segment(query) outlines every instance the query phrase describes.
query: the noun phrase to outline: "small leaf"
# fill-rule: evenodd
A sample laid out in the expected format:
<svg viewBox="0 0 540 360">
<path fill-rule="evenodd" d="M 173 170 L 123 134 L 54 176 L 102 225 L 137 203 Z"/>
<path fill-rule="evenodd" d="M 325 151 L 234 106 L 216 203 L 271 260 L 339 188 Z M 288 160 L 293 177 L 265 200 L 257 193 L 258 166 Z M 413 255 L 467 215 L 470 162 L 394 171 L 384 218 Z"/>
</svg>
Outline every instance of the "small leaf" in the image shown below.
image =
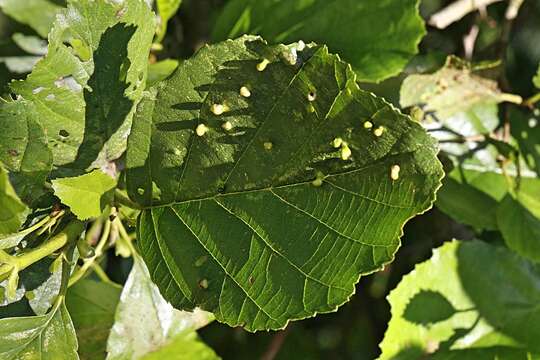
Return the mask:
<svg viewBox="0 0 540 360">
<path fill-rule="evenodd" d="M 434 291 L 425 291 L 423 290 L 418 293 L 411 299 L 406 308 L 403 315 L 405 319 L 416 324 L 425 325 L 432 324 L 446 320 L 453 316 L 456 312 L 456 311 L 450 302 L 442 295 L 438 292 Z"/>
<path fill-rule="evenodd" d="M 302 66 L 289 63 L 290 46 L 269 46 L 258 37 L 245 37 L 204 48 L 193 58 L 182 63 L 172 77 L 140 104 L 129 140 L 127 159 L 127 186 L 131 198 L 146 207 L 139 219 L 138 238 L 143 257 L 164 297 L 179 309 L 192 309 L 198 306 L 215 314 L 218 320 L 250 330 L 280 329 L 291 319 L 300 319 L 335 310 L 352 296 L 359 275 L 373 272 L 392 260 L 405 222 L 430 207 L 442 176 L 434 142 L 421 127 L 381 99 L 358 88 L 355 74 L 349 66 L 322 46 L 310 45 L 298 54 Z M 338 149 L 334 147 L 336 137 L 342 139 Z M 374 124 L 371 130 L 363 125 L 368 121 Z"/>
<path fill-rule="evenodd" d="M 258 34 L 272 43 L 286 43 L 301 40 L 327 44 L 330 50 L 343 56 L 345 60 L 351 63 L 360 81 L 379 81 L 398 74 L 418 51 L 417 47 L 425 32 L 424 23 L 418 12 L 419 1 L 415 0 L 387 1 L 327 0 L 304 1 L 300 0 L 234 0 L 229 2 L 218 18 L 212 36 L 214 40 L 223 40 L 237 37 L 244 34 Z"/>
<path fill-rule="evenodd" d="M 121 288 L 105 283 L 84 279 L 77 282 L 74 286 L 70 287 L 66 296 L 66 305 L 72 318 L 77 335 L 79 346 L 79 353 L 83 359 L 104 359 L 106 355 L 106 346 L 107 338 L 114 322 L 114 316 L 116 308 L 120 298 Z"/>
<path fill-rule="evenodd" d="M 46 315 L 26 317 L 6 318 L 0 320 L 0 358 L 5 359 L 78 359 L 77 350 L 77 340 L 70 316 L 62 301 L 56 306 Z"/>
<path fill-rule="evenodd" d="M 41 37 L 46 38 L 51 28 L 56 15 L 62 8 L 62 7 L 49 0 L 26 0 L 22 1 L 14 0 L 0 0 L 0 7 L 5 14 L 12 17 L 16 20 L 33 28 Z"/>
<path fill-rule="evenodd" d="M 456 358 L 475 353 L 474 348 L 482 348 L 477 355 L 483 360 L 482 354 L 511 353 L 521 354 L 519 358 L 525 359 L 523 347 L 532 352 L 540 352 L 540 347 L 536 340 L 540 334 L 540 327 L 534 322 L 528 322 L 540 316 L 540 309 L 536 306 L 540 300 L 540 269 L 503 247 L 497 247 L 478 241 L 464 242 L 454 241 L 445 244 L 434 251 L 431 259 L 416 266 L 415 270 L 405 276 L 397 287 L 387 296 L 391 306 L 392 317 L 383 341 L 380 345 L 382 351 L 381 360 L 398 358 L 415 359 L 426 357 L 437 359 Z M 427 293 L 436 293 L 438 301 L 428 301 L 438 306 L 425 306 L 412 316 L 411 304 L 419 297 Z M 417 321 L 416 317 L 437 319 L 437 322 Z M 416 357 L 406 357 L 407 352 L 416 353 Z M 523 323 L 532 324 L 523 328 Z M 448 353 L 452 348 L 452 354 Z"/>
<path fill-rule="evenodd" d="M 152 282 L 146 266 L 143 261 L 138 255 L 134 253 L 134 265 L 123 289 L 115 317 L 115 321 L 107 343 L 108 359 L 112 360 L 121 359 L 138 359 L 149 353 L 157 351 L 178 337 L 181 343 L 191 347 L 183 348 L 172 345 L 172 351 L 180 352 L 176 356 L 188 356 L 194 349 L 201 348 L 196 341 L 195 330 L 207 324 L 210 320 L 210 314 L 197 310 L 192 313 L 175 310 L 160 294 L 159 290 Z"/>
<path fill-rule="evenodd" d="M 52 185 L 55 195 L 61 199 L 62 203 L 70 207 L 71 211 L 81 220 L 97 217 L 101 214 L 104 207 L 112 202 L 112 191 L 116 185 L 116 180 L 99 170 L 95 170 L 90 173 L 76 177 L 56 179 L 52 181 Z"/>
</svg>

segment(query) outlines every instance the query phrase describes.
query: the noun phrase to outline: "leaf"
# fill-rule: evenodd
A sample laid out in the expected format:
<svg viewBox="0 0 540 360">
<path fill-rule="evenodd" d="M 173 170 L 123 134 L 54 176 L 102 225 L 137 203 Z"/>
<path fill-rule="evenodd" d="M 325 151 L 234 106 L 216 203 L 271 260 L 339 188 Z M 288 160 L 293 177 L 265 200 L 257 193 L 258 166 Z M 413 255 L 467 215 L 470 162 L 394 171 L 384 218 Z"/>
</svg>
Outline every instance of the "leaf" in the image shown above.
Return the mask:
<svg viewBox="0 0 540 360">
<path fill-rule="evenodd" d="M 510 109 L 511 131 L 512 136 L 517 140 L 520 150 L 525 161 L 529 168 L 535 171 L 538 176 L 540 176 L 540 127 L 538 119 L 535 118 L 524 112 L 514 109 Z"/>
<path fill-rule="evenodd" d="M 536 340 L 540 334 L 540 327 L 530 322 L 540 316 L 540 309 L 536 306 L 540 298 L 540 269 L 504 248 L 494 246 L 478 241 L 466 242 L 452 241 L 433 251 L 432 259 L 418 265 L 410 274 L 406 275 L 388 297 L 391 307 L 392 316 L 383 341 L 380 345 L 382 352 L 380 360 L 398 358 L 398 353 L 405 359 L 417 359 L 437 351 L 434 355 L 429 355 L 429 358 L 440 359 L 453 358 L 466 359 L 475 354 L 481 359 L 494 359 L 484 355 L 501 353 L 519 355 L 516 359 L 526 359 L 525 352 L 539 352 L 540 348 Z M 426 293 L 435 294 L 439 298 L 444 298 L 445 306 L 416 307 L 414 315 L 440 320 L 427 324 L 416 321 L 411 315 L 416 299 Z M 525 322 L 532 325 L 525 328 L 521 325 Z M 450 305 L 454 310 L 453 315 L 449 310 Z"/>
<path fill-rule="evenodd" d="M 376 82 L 398 74 L 418 51 L 417 47 L 425 32 L 423 21 L 418 12 L 419 0 L 387 1 L 375 1 L 339 0 L 335 1 L 317 0 L 312 1 L 292 0 L 234 0 L 229 2 L 218 18 L 212 34 L 213 40 L 224 40 L 228 38 L 235 38 L 243 34 L 258 34 L 273 43 L 287 43 L 302 39 L 307 42 L 311 41 L 328 44 L 330 51 L 341 54 L 345 60 L 351 63 L 358 76 L 358 80 Z"/>
<path fill-rule="evenodd" d="M 0 320 L 0 358 L 5 359 L 78 359 L 77 350 L 77 341 L 73 325 L 68 312 L 63 302 L 59 302 L 48 314 L 39 316 L 8 318 Z"/>
<path fill-rule="evenodd" d="M 533 83 L 536 87 L 536 88 L 540 89 L 540 63 L 538 69 L 538 70 L 536 75 L 533 78 Z"/>
<path fill-rule="evenodd" d="M 202 360 L 211 360 L 220 359 L 211 348 L 198 339 L 195 332 L 189 332 L 185 334 L 182 334 L 176 338 L 169 344 L 154 352 L 149 353 L 142 358 L 144 360 L 159 360 L 163 359 L 174 360 L 189 360 L 193 359 Z"/>
<path fill-rule="evenodd" d="M 437 195 L 436 206 L 445 213 L 461 223 L 470 225 L 479 230 L 497 230 L 498 227 L 496 214 L 497 210 L 498 202 L 487 194 L 476 188 L 455 178 L 450 175 L 445 178 L 442 186 Z"/>
<path fill-rule="evenodd" d="M 90 173 L 76 177 L 66 178 L 61 178 L 52 180 L 52 185 L 55 194 L 65 205 L 69 206 L 72 212 L 81 220 L 98 217 L 102 211 L 112 200 L 112 191 L 116 185 L 116 180 L 99 170 L 95 170 Z"/>
<path fill-rule="evenodd" d="M 28 300 L 30 306 L 36 315 L 42 315 L 47 313 L 55 301 L 60 292 L 61 284 L 63 262 L 51 273 L 51 264 L 55 261 L 49 257 L 31 265 L 20 273 L 21 283 L 25 291 L 25 296 Z"/>
<path fill-rule="evenodd" d="M 179 61 L 171 59 L 167 59 L 155 63 L 149 64 L 148 71 L 148 75 L 147 86 L 153 86 L 169 77 L 174 71 L 178 67 Z"/>
<path fill-rule="evenodd" d="M 438 118 L 444 120 L 458 113 L 467 111 L 479 104 L 495 104 L 506 101 L 520 104 L 522 100 L 519 96 L 503 93 L 499 90 L 495 81 L 478 76 L 473 73 L 469 64 L 451 55 L 443 67 L 433 74 L 423 75 L 416 74 L 408 76 L 403 82 L 400 93 L 400 106 L 405 107 L 416 105 L 422 105 L 425 112 L 436 112 Z"/>
<path fill-rule="evenodd" d="M 524 257 L 533 261 L 540 262 L 540 195 L 540 185 L 535 190 L 536 197 L 534 200 L 538 203 L 535 207 L 528 208 L 523 205 L 519 195 L 516 198 L 509 194 L 505 196 L 497 210 L 497 218 L 500 230 L 508 247 Z"/>
<path fill-rule="evenodd" d="M 0 165 L 0 235 L 10 234 L 17 232 L 26 218 L 28 213 L 28 209 L 25 204 L 21 202 L 21 201 L 15 192 L 9 180 L 8 172 Z"/>
<path fill-rule="evenodd" d="M 107 343 L 108 359 L 138 359 L 151 352 L 156 351 L 170 343 L 177 336 L 181 337 L 186 345 L 198 346 L 194 338 L 195 330 L 207 324 L 210 320 L 210 315 L 199 310 L 192 313 L 177 311 L 161 296 L 159 290 L 152 282 L 146 266 L 138 255 L 134 253 L 134 265 L 123 289 L 115 317 L 115 322 Z M 187 354 L 194 349 L 189 348 L 183 349 L 175 349 Z"/>
<path fill-rule="evenodd" d="M 116 159 L 123 153 L 128 132 L 131 125 L 131 109 L 139 100 L 146 83 L 148 55 L 155 29 L 154 16 L 144 0 L 109 1 L 69 0 L 67 8 L 59 13 L 49 36 L 48 53 L 35 67 L 31 74 L 24 81 L 16 81 L 11 84 L 12 91 L 35 104 L 40 121 L 48 136 L 48 141 L 53 153 L 55 167 L 70 165 L 72 169 L 83 170 L 94 161 L 94 167 L 98 167 L 108 160 Z"/>
<path fill-rule="evenodd" d="M 69 289 L 66 298 L 66 305 L 72 318 L 77 335 L 79 346 L 79 353 L 83 359 L 104 359 L 106 355 L 106 346 L 107 338 L 114 322 L 114 316 L 116 308 L 120 298 L 121 288 L 105 283 L 84 279 L 79 281 Z"/>
<path fill-rule="evenodd" d="M 244 325 L 247 330 L 276 329 L 284 327 L 290 319 L 300 319 L 335 310 L 350 298 L 360 275 L 376 271 L 391 260 L 398 247 L 402 226 L 408 219 L 430 207 L 442 174 L 433 140 L 415 123 L 381 99 L 359 89 L 353 70 L 322 46 L 312 46 L 299 53 L 303 66 L 292 65 L 287 61 L 290 48 L 284 46 L 270 47 L 257 37 L 246 37 L 202 49 L 194 58 L 182 63 L 173 76 L 159 87 L 155 101 L 150 97 L 140 104 L 129 141 L 127 156 L 127 184 L 130 197 L 146 207 L 139 218 L 138 237 L 142 254 L 163 296 L 179 309 L 191 309 L 197 306 L 214 313 L 217 319 L 232 326 Z M 263 57 L 270 62 L 262 72 L 260 63 Z M 219 109 L 216 104 L 230 108 L 218 117 Z M 227 131 L 222 128 L 228 121 L 232 127 Z M 374 128 L 365 129 L 367 120 Z"/>
<path fill-rule="evenodd" d="M 8 102 L 0 102 L 0 144 L 0 160 L 11 173 L 12 182 L 17 192 L 24 202 L 30 205 L 39 197 L 39 193 L 43 192 L 43 185 L 52 167 L 52 155 L 47 143 L 45 132 L 39 120 L 39 116 L 34 105 L 30 102 L 22 100 Z"/>
<path fill-rule="evenodd" d="M 62 8 L 62 7 L 49 0 L 26 0 L 22 1 L 14 0 L 0 0 L 0 8 L 5 14 L 13 18 L 19 22 L 27 25 L 34 29 L 41 37 L 46 38 L 51 28 L 56 15 Z"/>
<path fill-rule="evenodd" d="M 178 10 L 183 0 L 156 0 L 157 5 L 158 13 L 160 17 L 160 24 L 158 32 L 158 41 L 156 42 L 161 42 L 166 34 L 167 30 L 167 24 L 169 20 L 173 17 Z"/>
</svg>

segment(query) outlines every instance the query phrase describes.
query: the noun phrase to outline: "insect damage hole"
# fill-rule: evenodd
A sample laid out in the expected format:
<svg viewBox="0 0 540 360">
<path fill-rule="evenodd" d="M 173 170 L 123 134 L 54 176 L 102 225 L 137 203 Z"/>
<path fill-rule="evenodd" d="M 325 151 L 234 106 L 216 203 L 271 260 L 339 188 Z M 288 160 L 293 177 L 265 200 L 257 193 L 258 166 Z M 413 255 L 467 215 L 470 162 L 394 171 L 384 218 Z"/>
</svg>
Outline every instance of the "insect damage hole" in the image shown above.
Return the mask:
<svg viewBox="0 0 540 360">
<path fill-rule="evenodd" d="M 390 170 L 390 175 L 391 179 L 395 181 L 399 179 L 400 167 L 399 165 L 393 165 Z"/>
<path fill-rule="evenodd" d="M 310 91 L 307 96 L 308 101 L 312 102 L 316 100 L 317 96 L 315 91 Z"/>
<path fill-rule="evenodd" d="M 256 65 L 257 70 L 260 72 L 264 71 L 270 62 L 268 59 L 263 59 L 261 62 Z"/>
</svg>

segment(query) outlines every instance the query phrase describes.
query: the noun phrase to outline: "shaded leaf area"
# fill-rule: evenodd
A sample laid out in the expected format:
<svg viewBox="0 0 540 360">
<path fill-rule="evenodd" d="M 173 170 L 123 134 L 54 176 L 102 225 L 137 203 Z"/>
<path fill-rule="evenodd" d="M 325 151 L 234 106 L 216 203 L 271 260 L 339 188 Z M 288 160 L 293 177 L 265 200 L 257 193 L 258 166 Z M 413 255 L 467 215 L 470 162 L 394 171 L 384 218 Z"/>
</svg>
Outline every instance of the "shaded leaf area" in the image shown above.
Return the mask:
<svg viewBox="0 0 540 360">
<path fill-rule="evenodd" d="M 387 1 L 366 1 L 344 0 L 331 1 L 321 0 L 310 1 L 294 0 L 235 0 L 229 2 L 218 18 L 211 37 L 216 41 L 237 37 L 244 34 L 258 34 L 273 43 L 286 43 L 302 39 L 307 42 L 312 41 L 327 44 L 330 50 L 343 56 L 345 60 L 351 63 L 360 81 L 379 81 L 399 73 L 416 53 L 418 44 L 425 33 L 423 22 L 418 11 L 418 0 L 405 0 L 397 2 Z"/>
<path fill-rule="evenodd" d="M 37 315 L 43 315 L 47 313 L 53 304 L 60 291 L 61 283 L 61 279 L 63 264 L 56 266 L 53 265 L 54 259 L 47 258 L 31 265 L 19 273 L 20 281 L 19 285 L 22 289 L 24 294 L 33 312 Z"/>
<path fill-rule="evenodd" d="M 121 288 L 105 283 L 92 280 L 83 279 L 70 288 L 66 297 L 66 305 L 72 318 L 77 335 L 79 346 L 79 354 L 82 359 L 104 359 L 106 356 L 106 344 L 109 333 L 113 325 L 115 311 L 120 298 Z"/>
<path fill-rule="evenodd" d="M 55 19 L 56 14 L 62 9 L 62 7 L 49 0 L 27 0 L 23 1 L 13 0 L 0 0 L 0 8 L 2 12 L 20 22 L 29 26 L 37 32 L 41 37 L 46 38 L 50 30 Z"/>
<path fill-rule="evenodd" d="M 48 143 L 53 153 L 55 167 L 77 162 L 71 167 L 83 168 L 98 158 L 93 165 L 98 166 L 105 160 L 118 158 L 125 149 L 125 143 L 131 120 L 129 104 L 137 103 L 145 86 L 148 55 L 155 27 L 152 13 L 145 1 L 129 0 L 124 2 L 82 1 L 70 0 L 67 9 L 60 11 L 51 31 L 47 55 L 37 63 L 31 74 L 24 80 L 11 83 L 12 91 L 34 104 L 40 121 L 48 137 Z M 79 153 L 79 146 L 84 143 L 87 154 Z M 102 122 L 106 116 L 108 122 Z"/>
<path fill-rule="evenodd" d="M 114 190 L 116 186 L 116 180 L 99 170 L 95 170 L 91 172 L 77 177 L 63 178 L 52 180 L 52 185 L 55 194 L 61 201 L 65 205 L 69 206 L 71 210 L 80 220 L 84 220 L 100 216 L 105 207 L 112 202 Z"/>
<path fill-rule="evenodd" d="M 39 115 L 33 103 L 23 100 L 19 100 L 11 102 L 0 101 L 0 126 L 2 130 L 0 134 L 0 162 L 11 172 L 10 177 L 16 192 L 26 204 L 31 205 L 38 199 L 40 194 L 44 192 L 43 185 L 52 166 L 52 154 L 47 145 L 47 137 L 39 119 Z"/>
<path fill-rule="evenodd" d="M 28 208 L 20 199 L 17 195 L 10 182 L 8 172 L 0 165 L 0 205 L 1 203 L 0 212 L 0 235 L 3 235 L 13 233 L 17 231 L 25 220 L 28 213 Z"/>
<path fill-rule="evenodd" d="M 249 330 L 282 328 L 290 319 L 299 319 L 334 310 L 350 298 L 360 274 L 373 272 L 392 260 L 398 246 L 403 224 L 411 217 L 429 208 L 443 175 L 433 140 L 420 127 L 381 99 L 358 88 L 354 71 L 324 47 L 310 46 L 297 53 L 301 61 L 291 65 L 289 54 L 294 46 L 268 46 L 258 38 L 246 37 L 202 49 L 195 57 L 182 63 L 174 75 L 157 89 L 157 93 L 140 104 L 129 141 L 127 157 L 127 186 L 131 198 L 150 208 L 144 211 L 139 219 L 138 236 L 143 257 L 164 297 L 179 309 L 190 309 L 198 306 L 215 314 L 217 319 L 232 326 L 242 325 Z M 216 103 L 227 107 L 223 114 L 216 110 Z"/>
<path fill-rule="evenodd" d="M 539 241 L 540 229 L 540 179 L 533 177 L 523 177 L 519 179 L 515 177 L 507 176 L 496 170 L 488 171 L 484 169 L 471 170 L 471 164 L 466 163 L 461 167 L 454 169 L 444 180 L 436 202 L 437 207 L 459 222 L 469 225 L 478 230 L 497 230 L 501 232 L 507 246 L 530 260 L 540 261 L 540 245 Z M 519 187 L 515 190 L 512 184 L 519 183 Z"/>
<path fill-rule="evenodd" d="M 540 121 L 538 117 L 513 108 L 510 113 L 511 125 L 511 130 L 512 136 L 516 139 L 523 157 L 528 168 L 534 170 L 539 177 L 540 175 Z"/>
<path fill-rule="evenodd" d="M 161 295 L 156 285 L 152 283 L 148 269 L 139 255 L 134 254 L 134 265 L 123 289 L 115 315 L 115 321 L 107 342 L 108 359 L 139 359 L 152 352 L 164 355 L 171 352 L 177 353 L 178 358 L 189 358 L 190 351 L 202 351 L 202 354 L 213 354 L 211 350 L 197 340 L 196 330 L 211 321 L 211 314 L 197 310 L 191 313 L 175 310 Z M 179 344 L 188 347 L 182 348 Z M 194 345 L 192 349 L 188 345 Z"/>
<path fill-rule="evenodd" d="M 75 331 L 69 314 L 63 302 L 59 302 L 48 314 L 37 316 L 0 319 L 0 358 L 5 359 L 78 359 L 77 351 L 77 341 Z"/>
<path fill-rule="evenodd" d="M 466 242 L 452 241 L 435 250 L 431 259 L 416 266 L 415 270 L 404 277 L 396 289 L 391 292 L 388 298 L 391 305 L 392 318 L 381 346 L 382 353 L 380 359 L 416 359 L 428 356 L 435 359 L 494 359 L 520 359 L 537 358 L 540 348 L 536 340 L 540 334 L 540 327 L 536 326 L 536 320 L 540 315 L 537 305 L 540 298 L 540 268 L 524 260 L 507 249 L 476 241 Z"/>
</svg>

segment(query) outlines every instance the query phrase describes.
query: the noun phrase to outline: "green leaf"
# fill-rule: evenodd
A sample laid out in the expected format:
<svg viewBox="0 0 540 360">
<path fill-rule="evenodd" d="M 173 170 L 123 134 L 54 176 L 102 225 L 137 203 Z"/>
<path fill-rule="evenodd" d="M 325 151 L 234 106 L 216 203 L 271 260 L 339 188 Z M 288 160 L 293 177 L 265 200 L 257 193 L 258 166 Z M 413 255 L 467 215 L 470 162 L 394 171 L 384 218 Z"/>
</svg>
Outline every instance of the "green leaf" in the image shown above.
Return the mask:
<svg viewBox="0 0 540 360">
<path fill-rule="evenodd" d="M 28 213 L 28 209 L 25 204 L 21 202 L 10 182 L 8 173 L 0 164 L 0 235 L 10 234 L 17 232 L 26 218 Z"/>
<path fill-rule="evenodd" d="M 415 270 L 404 277 L 398 286 L 389 295 L 392 317 L 383 341 L 380 346 L 382 351 L 381 359 L 417 359 L 437 351 L 430 359 L 464 358 L 493 359 L 489 354 L 513 354 L 515 359 L 527 359 L 526 352 L 540 352 L 540 346 L 536 340 L 540 334 L 540 328 L 536 321 L 540 316 L 540 310 L 537 305 L 540 300 L 540 269 L 504 248 L 492 246 L 480 241 L 464 242 L 452 241 L 435 250 L 431 259 L 416 266 Z M 428 297 L 433 298 L 428 301 L 418 299 Z M 417 319 L 430 319 L 431 321 L 421 321 Z M 532 324 L 523 328 L 523 323 Z"/>
<path fill-rule="evenodd" d="M 158 41 L 156 42 L 161 42 L 166 34 L 167 30 L 167 24 L 169 20 L 173 17 L 178 10 L 183 0 L 156 0 L 158 13 L 160 18 L 160 23 L 158 33 Z"/>
<path fill-rule="evenodd" d="M 391 76 L 397 75 L 417 52 L 417 46 L 425 33 L 424 24 L 418 12 L 419 0 L 387 1 L 373 1 L 339 0 L 335 1 L 319 0 L 308 1 L 298 0 L 234 0 L 229 2 L 217 20 L 212 36 L 213 40 L 224 40 L 228 38 L 235 38 L 243 34 L 258 34 L 273 43 L 287 43 L 302 39 L 307 42 L 312 41 L 327 44 L 330 50 L 343 56 L 345 60 L 351 63 L 360 81 L 380 81 Z"/>
<path fill-rule="evenodd" d="M 512 136 L 517 140 L 520 150 L 525 161 L 529 168 L 535 171 L 538 176 L 540 176 L 540 127 L 539 120 L 528 113 L 511 108 L 510 110 L 511 132 Z"/>
<path fill-rule="evenodd" d="M 540 186 L 536 186 L 534 200 L 537 204 L 528 208 L 523 205 L 522 194 L 519 194 L 515 197 L 509 194 L 505 196 L 497 210 L 497 218 L 500 230 L 508 247 L 524 257 L 540 263 Z M 524 198 L 526 206 L 527 200 Z"/>
<path fill-rule="evenodd" d="M 42 315 L 46 314 L 54 303 L 56 298 L 59 294 L 61 286 L 62 268 L 64 265 L 61 260 L 59 265 L 51 274 L 50 269 L 54 260 L 50 258 L 46 258 L 32 265 L 20 272 L 21 284 L 25 291 L 25 296 L 28 300 L 30 306 L 36 315 Z"/>
<path fill-rule="evenodd" d="M 0 8 L 5 14 L 13 18 L 19 22 L 27 25 L 34 29 L 41 37 L 46 38 L 58 12 L 62 9 L 62 7 L 49 0 L 26 0 L 22 1 L 14 0 L 0 0 Z"/>
<path fill-rule="evenodd" d="M 56 166 L 68 166 L 80 170 L 90 166 L 98 167 L 109 160 L 118 158 L 125 149 L 126 138 L 131 124 L 131 109 L 139 100 L 146 83 L 148 56 L 155 28 L 155 23 L 153 14 L 145 1 L 129 0 L 119 2 L 79 0 L 69 0 L 67 9 L 60 12 L 50 33 L 48 52 L 25 80 L 11 83 L 13 92 L 34 103 L 41 123 L 46 131 Z"/>
<path fill-rule="evenodd" d="M 156 351 L 148 354 L 141 359 L 146 360 L 159 360 L 163 359 L 174 360 L 189 360 L 193 359 L 202 360 L 213 360 L 220 359 L 213 350 L 197 338 L 196 332 L 187 332 L 176 337 L 172 342 Z"/>
<path fill-rule="evenodd" d="M 138 359 L 151 352 L 158 350 L 171 342 L 175 337 L 180 337 L 183 344 L 194 346 L 194 348 L 179 348 L 173 345 L 173 349 L 187 355 L 200 347 L 195 338 L 195 330 L 207 324 L 210 320 L 210 314 L 198 310 L 192 313 L 175 310 L 160 294 L 159 289 L 152 283 L 148 270 L 140 256 L 134 253 L 134 265 L 122 291 L 120 302 L 116 311 L 115 321 L 107 343 L 108 359 L 112 360 L 121 359 Z"/>
<path fill-rule="evenodd" d="M 77 341 L 73 325 L 68 312 L 63 302 L 59 302 L 48 314 L 39 316 L 0 319 L 0 358 L 5 359 L 78 359 L 77 350 Z"/>
<path fill-rule="evenodd" d="M 422 75 L 417 74 L 408 76 L 403 82 L 400 93 L 400 105 L 404 108 L 420 104 L 425 112 L 435 112 L 439 119 L 444 120 L 456 114 L 467 111 L 479 104 L 495 104 L 505 101 L 521 104 L 522 99 L 516 95 L 501 93 L 495 81 L 475 75 L 468 64 L 455 57 L 451 56 L 443 67 L 433 74 Z"/>
<path fill-rule="evenodd" d="M 202 49 L 195 57 L 182 63 L 173 76 L 158 88 L 155 102 L 150 97 L 140 104 L 129 141 L 127 157 L 127 185 L 131 198 L 148 207 L 139 218 L 138 237 L 143 256 L 164 297 L 179 309 L 191 309 L 197 306 L 214 313 L 217 319 L 232 326 L 242 325 L 249 330 L 283 328 L 290 319 L 300 319 L 335 310 L 350 298 L 360 275 L 376 271 L 392 260 L 405 222 L 430 207 L 442 176 L 434 142 L 421 127 L 380 98 L 358 88 L 354 71 L 322 46 L 310 46 L 299 53 L 303 66 L 290 65 L 290 46 L 271 47 L 258 38 L 245 37 Z M 370 130 L 364 124 L 374 124 Z"/>
<path fill-rule="evenodd" d="M 444 179 L 442 186 L 437 195 L 436 206 L 441 210 L 459 222 L 470 225 L 479 230 L 497 230 L 497 219 L 496 215 L 498 202 L 487 194 L 456 177 L 448 176 Z"/>
<path fill-rule="evenodd" d="M 66 298 L 66 305 L 72 318 L 77 335 L 79 346 L 79 353 L 83 359 L 104 359 L 106 355 L 106 344 L 109 333 L 113 325 L 115 311 L 120 298 L 121 288 L 105 283 L 84 279 L 79 281 L 69 289 Z"/>
<path fill-rule="evenodd" d="M 66 178 L 61 178 L 52 180 L 52 185 L 55 194 L 65 205 L 69 206 L 71 210 L 79 219 L 84 220 L 97 217 L 101 214 L 106 205 L 110 204 L 112 200 L 112 191 L 116 185 L 116 180 L 99 170 L 95 170 L 90 173 L 76 177 Z"/>
<path fill-rule="evenodd" d="M 148 75 L 147 86 L 153 86 L 160 82 L 164 80 L 171 75 L 178 66 L 179 62 L 176 60 L 171 59 L 167 59 L 155 63 L 149 64 L 148 71 Z"/>
<path fill-rule="evenodd" d="M 540 89 L 540 63 L 538 69 L 538 70 L 536 75 L 535 75 L 533 79 L 533 83 L 536 87 L 536 88 Z"/>
<path fill-rule="evenodd" d="M 11 176 L 15 189 L 24 202 L 30 205 L 38 197 L 39 193 L 44 191 L 42 187 L 52 167 L 52 153 L 48 147 L 46 134 L 39 120 L 39 115 L 34 105 L 30 102 L 22 100 L 4 102 L 0 101 L 0 143 L 0 160 L 11 172 Z"/>
</svg>

